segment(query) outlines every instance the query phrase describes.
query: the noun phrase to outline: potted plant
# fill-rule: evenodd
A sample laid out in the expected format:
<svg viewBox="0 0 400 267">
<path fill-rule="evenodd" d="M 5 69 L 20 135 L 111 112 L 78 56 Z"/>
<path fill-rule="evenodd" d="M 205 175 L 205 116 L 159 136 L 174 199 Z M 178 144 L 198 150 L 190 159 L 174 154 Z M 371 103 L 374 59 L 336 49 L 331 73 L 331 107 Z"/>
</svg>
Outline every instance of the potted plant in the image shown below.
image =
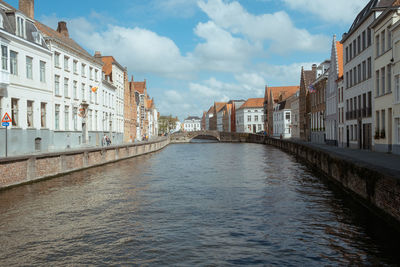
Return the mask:
<svg viewBox="0 0 400 267">
<path fill-rule="evenodd" d="M 380 137 L 379 131 L 378 128 L 375 132 L 374 140 L 375 139 L 379 139 Z"/>
<path fill-rule="evenodd" d="M 380 134 L 380 138 L 385 138 L 385 129 L 382 129 Z"/>
</svg>

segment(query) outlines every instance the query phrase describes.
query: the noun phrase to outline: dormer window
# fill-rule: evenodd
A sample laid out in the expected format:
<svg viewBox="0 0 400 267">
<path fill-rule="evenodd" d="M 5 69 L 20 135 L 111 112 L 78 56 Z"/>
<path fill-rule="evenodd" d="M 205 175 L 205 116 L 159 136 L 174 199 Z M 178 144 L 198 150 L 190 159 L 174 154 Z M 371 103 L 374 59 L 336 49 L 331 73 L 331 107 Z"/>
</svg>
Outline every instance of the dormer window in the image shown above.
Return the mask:
<svg viewBox="0 0 400 267">
<path fill-rule="evenodd" d="M 24 19 L 21 17 L 17 16 L 16 33 L 16 35 L 21 37 L 24 38 L 25 38 L 25 19 Z"/>
</svg>

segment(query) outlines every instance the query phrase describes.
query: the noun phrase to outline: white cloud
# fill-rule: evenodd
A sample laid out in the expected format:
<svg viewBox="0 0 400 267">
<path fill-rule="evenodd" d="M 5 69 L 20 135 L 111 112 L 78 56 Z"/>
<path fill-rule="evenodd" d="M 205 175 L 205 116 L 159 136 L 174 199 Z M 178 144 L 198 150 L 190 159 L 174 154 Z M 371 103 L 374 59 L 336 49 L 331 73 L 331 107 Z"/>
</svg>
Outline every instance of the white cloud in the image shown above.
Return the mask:
<svg viewBox="0 0 400 267">
<path fill-rule="evenodd" d="M 234 37 L 228 32 L 219 27 L 214 22 L 210 21 L 206 23 L 199 23 L 196 27 L 194 31 L 196 35 L 206 40 L 206 42 L 198 44 L 195 49 L 194 54 L 199 61 L 200 66 L 204 69 L 232 72 L 241 71 L 245 63 L 249 61 L 256 53 L 256 52 L 261 53 L 262 49 L 256 45 L 252 45 L 247 41 L 243 39 Z"/>
<path fill-rule="evenodd" d="M 329 47 L 329 37 L 322 35 L 314 35 L 303 29 L 296 28 L 287 13 L 283 11 L 277 12 L 271 14 L 255 15 L 248 13 L 237 1 L 229 2 L 225 2 L 221 0 L 200 0 L 198 3 L 199 6 L 217 26 L 230 31 L 235 34 L 240 34 L 246 36 L 255 42 L 258 41 L 271 41 L 271 47 L 272 52 L 285 53 L 293 51 L 326 51 L 327 44 Z"/>
<path fill-rule="evenodd" d="M 285 2 L 290 8 L 317 15 L 320 18 L 328 22 L 335 23 L 339 22 L 342 23 L 350 23 L 354 20 L 356 16 L 370 0 L 335 0 L 334 2 L 325 0 L 281 0 Z"/>
</svg>

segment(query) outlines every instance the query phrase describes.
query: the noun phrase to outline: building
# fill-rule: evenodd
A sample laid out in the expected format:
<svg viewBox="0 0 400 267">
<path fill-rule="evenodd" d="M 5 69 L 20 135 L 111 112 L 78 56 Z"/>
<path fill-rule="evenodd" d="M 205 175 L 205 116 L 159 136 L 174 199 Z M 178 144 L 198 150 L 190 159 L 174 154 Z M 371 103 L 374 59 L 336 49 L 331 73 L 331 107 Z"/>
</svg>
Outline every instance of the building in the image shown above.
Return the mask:
<svg viewBox="0 0 400 267">
<path fill-rule="evenodd" d="M 264 104 L 264 98 L 249 98 L 236 112 L 236 122 L 237 132 L 250 133 L 255 133 L 259 132 L 264 131 L 264 108 L 263 110 Z"/>
<path fill-rule="evenodd" d="M 147 95 L 147 91 L 146 80 L 142 82 L 135 82 L 132 75 L 131 81 L 129 82 L 129 86 L 130 90 L 134 92 L 135 96 L 136 106 L 137 121 L 136 122 L 136 140 L 142 141 L 148 134 L 148 130 L 149 126 L 148 116 L 146 116 Z"/>
<path fill-rule="evenodd" d="M 305 70 L 302 66 L 301 73 L 300 81 L 299 104 L 299 125 L 300 139 L 307 141 L 311 141 L 311 102 L 309 88 L 313 81 L 315 81 L 317 67 L 314 63 L 311 70 Z"/>
<path fill-rule="evenodd" d="M 228 103 L 223 107 L 222 112 L 222 132 L 231 132 L 231 126 L 232 108 L 233 104 L 229 103 Z"/>
<path fill-rule="evenodd" d="M 291 112 L 290 105 L 289 107 L 287 100 L 280 102 L 274 107 L 273 118 L 273 129 L 274 131 L 273 136 L 276 138 L 291 138 Z"/>
<path fill-rule="evenodd" d="M 393 112 L 395 101 L 394 102 L 396 93 L 393 93 L 393 85 L 398 86 L 398 76 L 399 72 L 393 71 L 392 68 L 398 62 L 394 60 L 393 42 L 396 46 L 398 39 L 393 41 L 393 33 L 397 33 L 398 29 L 393 32 L 392 28 L 400 19 L 399 13 L 400 7 L 387 8 L 372 24 L 371 27 L 374 33 L 374 62 L 375 88 L 372 93 L 373 97 L 373 127 L 374 131 L 373 146 L 373 150 L 383 152 L 393 152 L 393 144 L 397 141 L 395 137 L 396 133 L 392 130 L 396 127 L 396 121 L 393 120 Z"/>
<path fill-rule="evenodd" d="M 215 102 L 213 112 L 214 112 L 213 116 L 210 120 L 210 130 L 216 130 L 222 132 L 222 125 L 223 127 L 222 121 L 223 115 L 222 110 L 226 103 L 224 102 Z"/>
<path fill-rule="evenodd" d="M 345 55 L 344 56 L 344 83 L 345 87 L 344 94 L 345 109 L 346 113 L 344 125 L 344 132 L 345 146 L 353 148 L 368 149 L 372 149 L 372 130 L 373 122 L 372 111 L 374 82 L 373 67 L 374 54 L 373 47 L 373 34 L 370 26 L 376 18 L 378 13 L 382 12 L 390 1 L 385 1 L 371 0 L 357 16 L 354 21 L 348 32 L 344 34 L 341 41 Z M 375 45 L 380 52 L 383 49 L 379 45 L 380 40 L 376 39 L 377 44 Z"/>
<path fill-rule="evenodd" d="M 264 114 L 264 127 L 266 130 L 267 134 L 272 136 L 274 131 L 273 130 L 273 112 L 275 107 L 277 103 L 285 100 L 294 94 L 299 90 L 299 86 L 290 86 L 270 87 L 265 86 L 264 103 L 264 108 L 263 106 Z"/>
<path fill-rule="evenodd" d="M 146 115 L 148 123 L 147 136 L 148 139 L 158 136 L 158 112 L 154 103 L 154 99 L 147 99 L 146 102 Z"/>
<path fill-rule="evenodd" d="M 338 78 L 337 82 L 338 90 L 337 98 L 338 124 L 338 146 L 341 147 L 345 147 L 345 114 L 344 93 L 344 77 L 343 75 Z"/>
<path fill-rule="evenodd" d="M 8 155 L 12 155 L 24 153 L 31 153 L 37 151 L 45 151 L 53 147 L 54 127 L 54 109 L 52 67 L 52 54 L 41 33 L 35 25 L 33 9 L 33 0 L 27 7 L 24 1 L 20 1 L 20 10 L 17 10 L 3 1 L 0 1 L 0 39 L 2 58 L 0 77 L 0 115 L 2 119 L 6 112 L 13 118 L 8 131 Z M 0 127 L 0 138 L 5 141 L 5 128 Z M 1 145 L 0 156 L 5 156 L 5 146 Z"/>
<path fill-rule="evenodd" d="M 300 137 L 299 118 L 299 91 L 298 91 L 286 101 L 290 102 L 289 103 L 291 111 L 291 138 L 294 138 L 299 139 Z"/>
<path fill-rule="evenodd" d="M 185 119 L 183 125 L 184 131 L 188 132 L 199 131 L 201 130 L 201 120 L 199 117 L 195 116 L 189 116 L 189 117 Z"/>
<path fill-rule="evenodd" d="M 326 97 L 327 83 L 329 72 L 330 61 L 325 59 L 316 69 L 316 78 L 309 87 L 311 106 L 311 142 L 316 143 L 325 144 L 325 112 L 326 104 L 325 106 Z"/>
<path fill-rule="evenodd" d="M 326 94 L 326 100 L 325 123 L 326 127 L 325 129 L 326 143 L 332 145 L 338 145 L 338 135 L 339 131 L 338 126 L 338 119 L 339 115 L 338 108 L 338 95 L 341 93 L 338 86 L 338 82 L 339 78 L 343 76 L 343 45 L 338 41 L 336 41 L 336 35 L 334 35 L 332 42 L 331 55 L 328 78 Z"/>
<path fill-rule="evenodd" d="M 400 21 L 395 22 L 391 27 L 392 35 L 393 50 L 394 60 L 394 64 L 392 67 L 393 74 L 392 77 L 392 83 L 394 92 L 392 94 L 392 121 L 392 153 L 396 154 L 400 154 Z"/>
<path fill-rule="evenodd" d="M 123 141 L 128 142 L 134 140 L 136 132 L 135 120 L 136 118 L 136 112 L 135 101 L 132 101 L 133 98 L 129 93 L 127 78 L 127 69 L 120 65 L 113 56 L 102 56 L 100 52 L 96 52 L 94 57 L 100 59 L 103 63 L 102 71 L 104 72 L 105 78 L 103 78 L 115 87 L 115 91 L 112 93 L 105 91 L 103 95 L 104 99 L 102 103 L 106 103 L 109 95 L 115 95 L 114 105 L 115 103 L 115 122 L 114 129 L 120 137 L 123 133 Z M 126 101 L 124 100 L 126 95 Z"/>
<path fill-rule="evenodd" d="M 203 113 L 201 121 L 201 130 L 206 130 L 206 124 L 207 112 L 203 111 Z"/>
<path fill-rule="evenodd" d="M 211 122 L 214 116 L 214 105 L 212 105 L 209 109 L 206 114 L 205 123 L 205 130 L 211 130 Z"/>
</svg>

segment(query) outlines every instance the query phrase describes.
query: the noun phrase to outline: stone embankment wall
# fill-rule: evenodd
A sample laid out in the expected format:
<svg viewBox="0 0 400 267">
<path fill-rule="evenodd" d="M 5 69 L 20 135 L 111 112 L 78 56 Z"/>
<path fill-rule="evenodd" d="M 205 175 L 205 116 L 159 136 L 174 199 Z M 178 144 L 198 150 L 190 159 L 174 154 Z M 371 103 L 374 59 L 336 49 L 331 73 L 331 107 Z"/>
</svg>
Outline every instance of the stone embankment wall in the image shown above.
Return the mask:
<svg viewBox="0 0 400 267">
<path fill-rule="evenodd" d="M 0 159 L 0 190 L 14 186 L 57 176 L 117 161 L 157 151 L 167 146 L 170 142 L 169 138 L 165 138 L 157 141 L 133 144 L 128 144 L 117 146 L 90 148 L 60 152 L 49 153 L 26 156 L 12 157 Z"/>
<path fill-rule="evenodd" d="M 359 162 L 355 162 L 324 150 L 288 140 L 282 140 L 253 135 L 250 135 L 247 141 L 255 143 L 262 143 L 274 146 L 291 153 L 304 160 L 317 170 L 320 171 L 349 193 L 375 213 L 382 217 L 400 231 L 400 177 L 396 177 L 392 174 L 382 169 Z"/>
</svg>

